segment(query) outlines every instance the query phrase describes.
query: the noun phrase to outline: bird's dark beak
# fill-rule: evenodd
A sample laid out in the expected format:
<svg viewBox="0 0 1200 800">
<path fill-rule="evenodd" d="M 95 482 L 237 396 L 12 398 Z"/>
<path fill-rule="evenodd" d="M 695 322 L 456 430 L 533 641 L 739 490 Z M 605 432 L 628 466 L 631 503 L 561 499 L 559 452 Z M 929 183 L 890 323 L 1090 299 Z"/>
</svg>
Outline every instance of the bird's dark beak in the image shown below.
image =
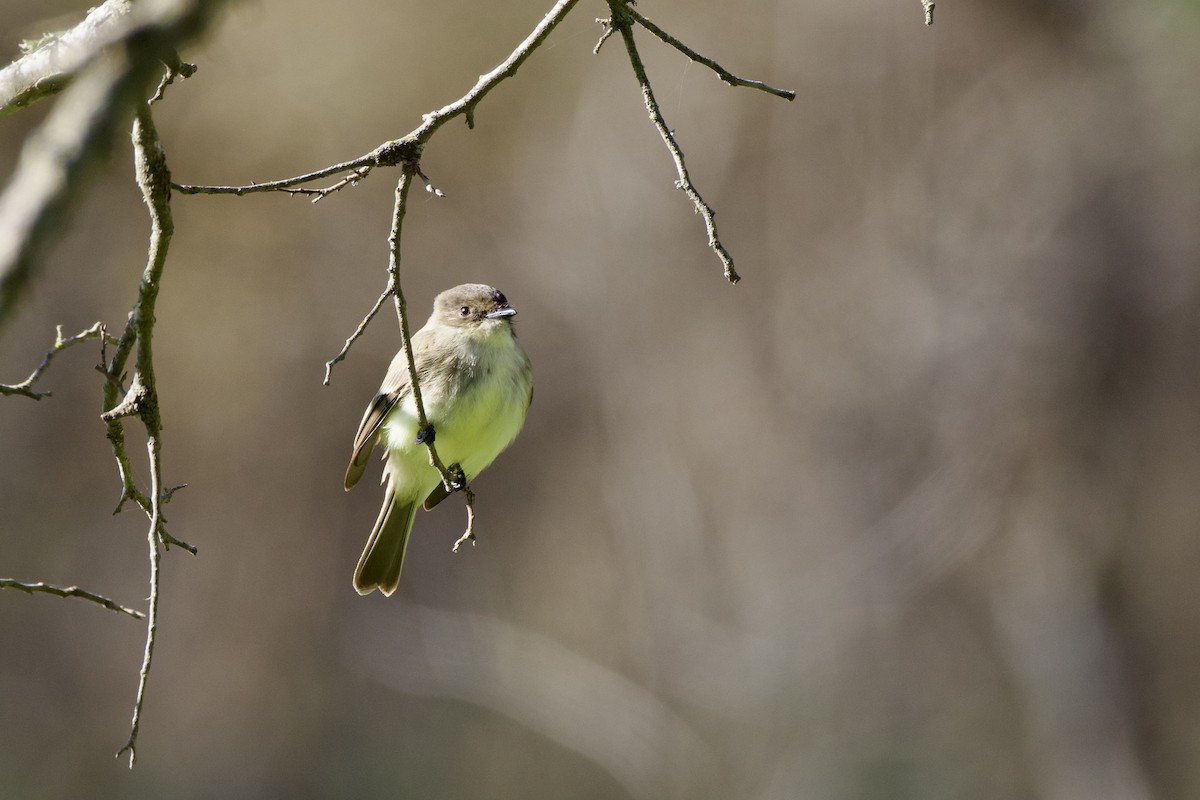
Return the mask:
<svg viewBox="0 0 1200 800">
<path fill-rule="evenodd" d="M 509 306 L 505 306 L 485 315 L 486 318 L 493 319 L 515 316 L 517 313 L 516 309 Z"/>
</svg>

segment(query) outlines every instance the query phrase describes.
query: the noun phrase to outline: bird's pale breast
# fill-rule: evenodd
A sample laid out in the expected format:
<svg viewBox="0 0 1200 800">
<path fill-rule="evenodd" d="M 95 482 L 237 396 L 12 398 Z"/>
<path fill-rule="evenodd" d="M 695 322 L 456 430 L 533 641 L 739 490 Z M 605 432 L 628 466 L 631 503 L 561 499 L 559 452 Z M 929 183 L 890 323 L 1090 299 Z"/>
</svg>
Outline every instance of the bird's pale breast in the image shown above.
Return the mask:
<svg viewBox="0 0 1200 800">
<path fill-rule="evenodd" d="M 436 448 L 445 465 L 459 464 L 470 480 L 486 467 L 515 439 L 523 423 L 529 399 L 531 380 L 526 356 L 506 330 L 503 335 L 468 343 L 456 361 L 453 379 L 422 381 L 423 400 L 428 418 L 436 430 Z M 383 425 L 383 442 L 388 453 L 388 469 L 397 485 L 407 485 L 418 497 L 428 493 L 441 479 L 429 465 L 426 447 L 416 444 L 418 426 L 415 405 L 410 397 L 392 409 Z"/>
</svg>

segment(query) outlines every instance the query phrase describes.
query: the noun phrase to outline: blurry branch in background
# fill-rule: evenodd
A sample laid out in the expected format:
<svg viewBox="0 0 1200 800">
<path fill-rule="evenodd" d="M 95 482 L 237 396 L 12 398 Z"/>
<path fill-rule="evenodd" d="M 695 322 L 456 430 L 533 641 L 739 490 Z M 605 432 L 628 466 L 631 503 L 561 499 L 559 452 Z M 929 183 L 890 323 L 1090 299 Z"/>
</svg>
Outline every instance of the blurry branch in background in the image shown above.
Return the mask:
<svg viewBox="0 0 1200 800">
<path fill-rule="evenodd" d="M 68 587 L 58 587 L 41 582 L 32 584 L 20 582 L 9 578 L 0 578 L 0 588 L 11 588 L 19 590 L 31 595 L 36 592 L 49 594 L 61 597 L 74 597 L 91 601 L 111 610 L 126 614 L 137 619 L 144 619 L 146 615 L 141 612 L 118 604 L 110 599 L 95 593 L 80 588 L 76 586 Z"/>
<path fill-rule="evenodd" d="M 116 339 L 108 335 L 105 326 L 100 322 L 96 322 L 92 326 L 76 335 L 64 339 L 61 325 L 57 326 L 55 342 L 37 368 L 22 382 L 15 384 L 0 384 L 0 395 L 20 395 L 37 400 L 51 396 L 51 392 L 38 392 L 33 389 L 34 384 L 48 368 L 53 358 L 61 351 L 79 342 L 102 337 L 106 343 L 116 343 Z"/>
<path fill-rule="evenodd" d="M 117 128 L 124 125 L 134 104 L 144 99 L 159 73 L 166 54 L 174 53 L 177 46 L 203 32 L 222 0 L 183 0 L 173 3 L 106 3 L 101 8 L 114 17 L 103 25 L 96 23 L 96 11 L 78 26 L 5 68 L 5 83 L 19 96 L 21 85 L 42 85 L 42 96 L 66 86 L 53 110 L 23 148 L 12 178 L 0 198 L 0 328 L 6 323 L 34 272 L 38 255 L 65 216 L 72 202 L 79 196 L 89 167 L 106 156 Z M 52 47 L 59 67 L 73 65 L 77 72 L 69 81 L 57 73 L 39 54 Z M 32 67 L 40 65 L 47 70 L 41 79 Z M 75 55 L 67 59 L 67 48 Z"/>
<path fill-rule="evenodd" d="M 82 67 L 102 49 L 126 34 L 132 21 L 132 0 L 109 0 L 90 10 L 82 22 L 65 32 L 45 34 L 37 43 L 21 43 L 25 55 L 0 71 L 0 116 L 5 116 L 61 91 Z"/>
</svg>

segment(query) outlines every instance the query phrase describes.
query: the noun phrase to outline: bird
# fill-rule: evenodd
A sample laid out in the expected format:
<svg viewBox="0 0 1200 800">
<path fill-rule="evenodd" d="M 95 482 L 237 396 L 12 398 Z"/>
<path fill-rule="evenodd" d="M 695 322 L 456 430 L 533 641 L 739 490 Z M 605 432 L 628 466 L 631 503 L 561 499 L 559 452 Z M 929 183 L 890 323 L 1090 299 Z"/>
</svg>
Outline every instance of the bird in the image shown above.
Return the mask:
<svg viewBox="0 0 1200 800">
<path fill-rule="evenodd" d="M 367 407 L 356 434 L 343 486 L 347 492 L 359 481 L 377 444 L 383 446 L 385 500 L 354 573 L 353 586 L 361 596 L 376 590 L 389 597 L 398 586 L 407 544 L 418 506 L 430 510 L 449 495 L 437 470 L 430 463 L 425 440 L 433 434 L 440 459 L 454 472 L 455 465 L 470 482 L 515 440 L 523 425 L 533 394 L 532 363 L 516 338 L 513 321 L 516 312 L 502 292 L 488 285 L 471 283 L 450 288 L 436 296 L 428 322 L 410 339 L 426 417 L 433 431 L 421 429 L 412 390 L 407 356 L 403 345 L 396 354 L 379 389 Z"/>
</svg>

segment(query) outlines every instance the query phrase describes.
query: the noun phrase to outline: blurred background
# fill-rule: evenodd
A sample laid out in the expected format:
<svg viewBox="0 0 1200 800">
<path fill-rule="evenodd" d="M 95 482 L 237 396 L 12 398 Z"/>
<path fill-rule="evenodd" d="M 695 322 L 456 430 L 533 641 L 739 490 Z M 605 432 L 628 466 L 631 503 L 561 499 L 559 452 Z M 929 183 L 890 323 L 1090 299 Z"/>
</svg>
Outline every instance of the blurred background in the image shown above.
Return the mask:
<svg viewBox="0 0 1200 800">
<path fill-rule="evenodd" d="M 457 498 L 418 518 L 398 594 L 357 597 L 350 576 L 381 502 L 377 466 L 351 494 L 340 485 L 355 428 L 399 341 L 386 309 L 322 387 L 323 369 L 384 287 L 394 170 L 314 204 L 288 196 L 174 197 L 177 231 L 163 282 L 155 340 L 167 484 L 189 484 L 169 505 L 170 531 L 200 548 L 164 557 L 159 638 L 134 771 L 112 755 L 126 741 L 144 640 L 143 624 L 81 601 L 0 593 L 0 784 L 6 797 L 743 798 L 1061 800 L 1200 797 L 1200 638 L 1195 591 L 1200 548 L 1200 7 L 1191 1 L 965 0 L 940 3 L 931 29 L 917 0 L 642 1 L 642 13 L 737 74 L 798 90 L 794 103 L 728 85 L 639 30 L 638 39 L 664 113 L 745 280 L 728 286 L 647 115 L 619 39 L 592 56 L 604 3 L 582 2 L 536 54 L 478 107 L 474 132 L 453 121 L 432 140 L 422 165 L 445 199 L 414 191 L 404 230 L 402 271 L 416 325 L 439 290 L 470 280 L 498 285 L 517 307 L 520 338 L 535 364 L 537 393 L 523 435 L 476 483 L 479 545 L 451 554 L 466 517 Z M 173 177 L 187 183 L 240 183 L 291 176 L 358 155 L 409 131 L 506 56 L 552 3 L 318 1 L 238 3 L 204 42 L 182 54 L 201 68 L 156 107 Z M 110 515 L 120 488 L 100 418 L 99 348 L 88 342 L 61 355 L 41 384 L 52 399 L 0 398 L 0 576 L 84 587 L 143 608 L 149 580 L 143 515 Z M 41 359 L 59 323 L 71 334 L 100 319 L 119 331 L 134 300 L 149 228 L 122 141 L 46 259 L 31 296 L 0 338 L 0 381 L 21 381 Z M 75 0 L 8 0 L 0 11 L 6 62 L 21 38 L 75 23 L 86 9 Z M 0 121 L 4 175 L 52 100 Z M 131 433 L 130 452 L 144 471 L 142 441 Z"/>
</svg>

